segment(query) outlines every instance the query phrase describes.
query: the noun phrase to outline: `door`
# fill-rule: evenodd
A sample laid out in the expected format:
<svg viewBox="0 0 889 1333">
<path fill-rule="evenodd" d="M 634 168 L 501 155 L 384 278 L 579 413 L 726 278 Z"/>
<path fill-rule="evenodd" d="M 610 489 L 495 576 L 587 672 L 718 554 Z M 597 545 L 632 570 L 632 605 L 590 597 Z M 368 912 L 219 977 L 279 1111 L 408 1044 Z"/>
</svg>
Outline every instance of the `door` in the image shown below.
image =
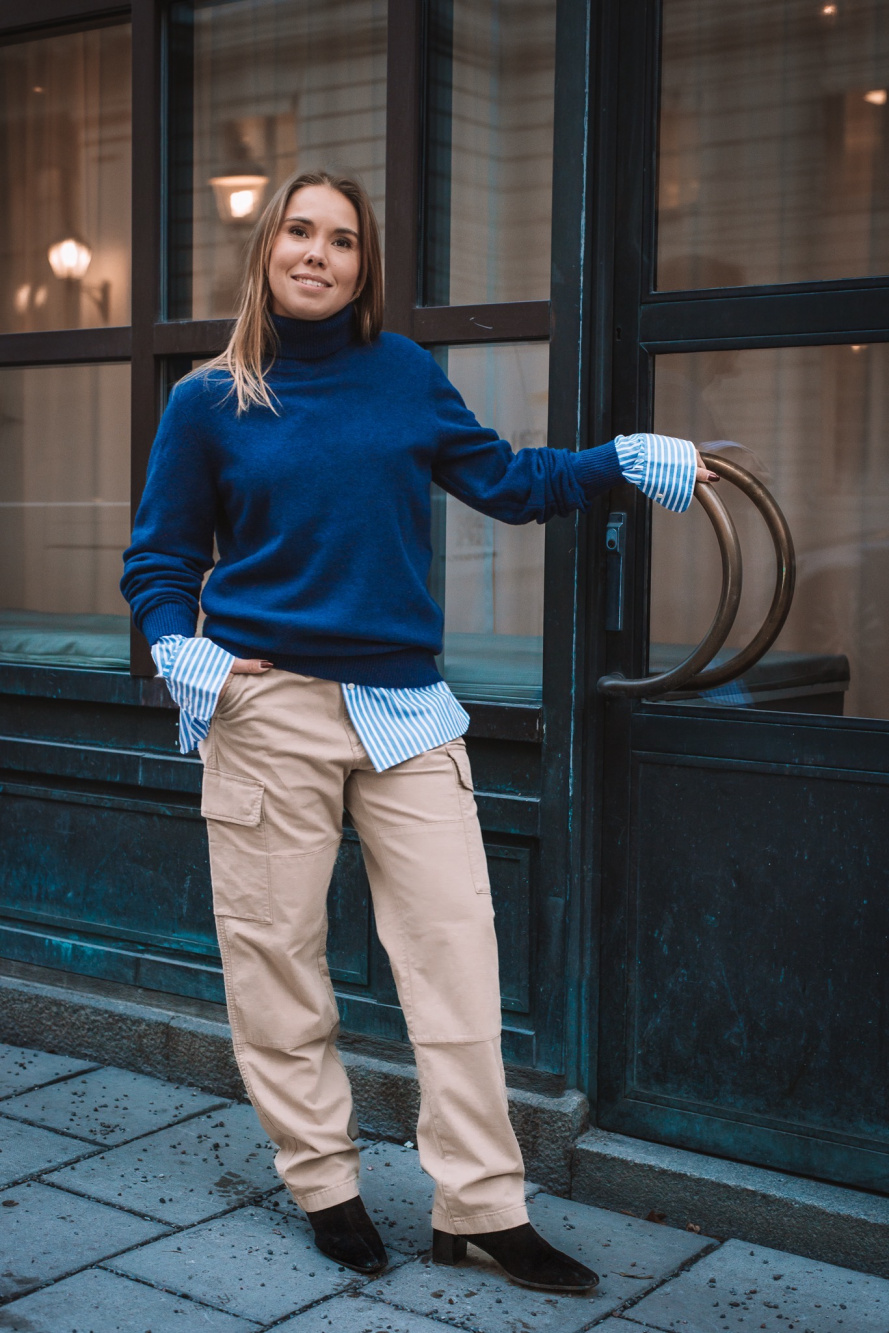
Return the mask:
<svg viewBox="0 0 889 1333">
<path fill-rule="evenodd" d="M 751 0 L 741 8 L 709 0 L 632 0 L 620 7 L 612 404 L 614 431 L 651 429 L 692 439 L 745 466 L 767 484 L 788 517 L 799 567 L 794 605 L 780 637 L 760 664 L 727 686 L 636 702 L 606 700 L 590 711 L 604 729 L 605 772 L 601 848 L 603 942 L 599 1015 L 598 1123 L 623 1133 L 875 1190 L 889 1190 L 889 989 L 885 948 L 889 930 L 889 341 L 889 13 L 880 0 L 818 6 L 807 0 Z M 628 489 L 612 495 L 612 506 L 627 515 L 623 628 L 605 632 L 607 667 L 633 677 L 662 669 L 705 635 L 719 596 L 719 560 L 713 534 L 699 506 L 685 516 L 669 516 Z M 745 586 L 739 615 L 725 652 L 742 647 L 767 611 L 775 573 L 772 548 L 760 519 L 724 481 L 719 487 L 742 536 Z"/>
</svg>

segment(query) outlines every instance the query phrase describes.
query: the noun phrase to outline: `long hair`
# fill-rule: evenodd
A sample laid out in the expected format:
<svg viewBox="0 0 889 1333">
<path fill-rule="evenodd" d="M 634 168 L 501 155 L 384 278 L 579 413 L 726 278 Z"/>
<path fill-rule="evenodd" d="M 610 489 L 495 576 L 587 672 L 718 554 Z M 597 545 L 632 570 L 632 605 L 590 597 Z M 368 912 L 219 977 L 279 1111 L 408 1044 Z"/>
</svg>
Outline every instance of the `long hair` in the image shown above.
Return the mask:
<svg viewBox="0 0 889 1333">
<path fill-rule="evenodd" d="M 325 171 L 309 171 L 294 174 L 283 183 L 265 208 L 254 229 L 248 245 L 235 325 L 225 351 L 199 369 L 196 374 L 220 368 L 230 375 L 240 414 L 254 404 L 276 410 L 264 374 L 277 345 L 277 336 L 271 317 L 271 293 L 268 280 L 269 261 L 273 245 L 282 225 L 291 195 L 305 186 L 327 186 L 339 192 L 354 205 L 358 218 L 360 265 L 354 303 L 358 335 L 363 342 L 372 342 L 381 331 L 383 316 L 383 267 L 378 225 L 371 201 L 364 186 L 354 178 Z"/>
</svg>

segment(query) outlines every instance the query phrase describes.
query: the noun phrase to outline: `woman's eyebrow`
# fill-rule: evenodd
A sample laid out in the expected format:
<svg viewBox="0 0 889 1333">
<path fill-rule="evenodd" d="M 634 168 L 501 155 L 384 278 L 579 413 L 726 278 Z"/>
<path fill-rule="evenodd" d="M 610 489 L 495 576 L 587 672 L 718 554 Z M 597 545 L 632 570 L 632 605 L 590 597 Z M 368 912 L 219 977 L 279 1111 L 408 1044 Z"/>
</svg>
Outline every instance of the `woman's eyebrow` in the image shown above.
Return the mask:
<svg viewBox="0 0 889 1333">
<path fill-rule="evenodd" d="M 285 223 L 290 222 L 297 222 L 312 226 L 316 225 L 310 218 L 295 216 L 290 216 L 284 219 Z M 358 233 L 352 229 L 344 227 L 333 228 L 336 233 L 342 233 L 350 235 L 358 239 Z"/>
</svg>

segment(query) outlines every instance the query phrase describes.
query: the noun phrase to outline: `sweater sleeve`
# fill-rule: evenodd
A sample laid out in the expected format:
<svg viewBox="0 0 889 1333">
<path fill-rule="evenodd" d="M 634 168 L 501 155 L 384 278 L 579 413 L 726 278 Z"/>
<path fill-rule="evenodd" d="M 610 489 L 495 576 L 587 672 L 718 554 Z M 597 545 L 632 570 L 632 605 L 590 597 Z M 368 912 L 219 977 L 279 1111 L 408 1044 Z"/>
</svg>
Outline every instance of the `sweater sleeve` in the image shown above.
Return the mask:
<svg viewBox="0 0 889 1333">
<path fill-rule="evenodd" d="M 200 402 L 204 396 L 195 381 L 175 388 L 163 416 L 150 455 L 145 489 L 136 516 L 131 544 L 125 552 L 121 590 L 132 609 L 135 623 L 152 644 L 164 635 L 179 634 L 189 637 L 195 633 L 203 575 L 212 566 L 216 500 L 215 488 L 196 420 L 195 388 Z"/>
<path fill-rule="evenodd" d="M 622 481 L 622 472 L 613 443 L 576 453 L 568 449 L 527 448 L 514 453 L 509 443 L 499 438 L 495 431 L 482 427 L 435 361 L 430 356 L 432 401 L 436 419 L 437 449 L 432 469 L 433 480 L 443 489 L 476 510 L 511 524 L 543 523 L 555 515 L 564 516 L 576 510 L 586 511 L 591 499 Z"/>
</svg>

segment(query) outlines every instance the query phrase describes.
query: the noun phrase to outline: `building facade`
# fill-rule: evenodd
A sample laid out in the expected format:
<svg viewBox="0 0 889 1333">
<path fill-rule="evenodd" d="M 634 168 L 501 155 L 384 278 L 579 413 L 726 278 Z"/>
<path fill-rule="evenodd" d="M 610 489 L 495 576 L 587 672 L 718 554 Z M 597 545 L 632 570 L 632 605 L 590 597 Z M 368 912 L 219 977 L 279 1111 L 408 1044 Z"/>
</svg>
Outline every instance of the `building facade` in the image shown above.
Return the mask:
<svg viewBox="0 0 889 1333">
<path fill-rule="evenodd" d="M 603 1129 L 876 1191 L 889 1191 L 889 983 L 885 958 L 889 919 L 889 11 L 879 0 L 752 0 L 740 9 L 711 0 L 268 0 L 34 0 L 28 8 L 0 1 L 0 511 L 0 960 L 210 1001 L 224 998 L 211 909 L 198 758 L 178 755 L 175 713 L 117 588 L 158 416 L 176 379 L 225 346 L 246 237 L 265 200 L 290 171 L 321 166 L 361 174 L 385 230 L 387 326 L 429 347 L 477 415 L 514 445 L 582 448 L 640 428 L 686 436 L 745 466 L 767 484 L 787 516 L 797 549 L 797 596 L 777 643 L 743 678 L 713 690 L 632 701 L 605 697 L 596 684 L 607 671 L 639 676 L 674 662 L 706 633 L 719 593 L 719 562 L 703 512 L 673 517 L 622 486 L 580 518 L 510 529 L 435 494 L 431 587 L 447 619 L 441 669 L 471 714 L 470 748 L 497 912 L 504 1010 L 504 1053 L 511 1082 L 549 1095 L 580 1088 Z M 330 964 L 349 1041 L 398 1055 L 407 1042 L 353 830 L 346 830 L 330 898 Z M 776 570 L 772 547 L 756 515 L 735 492 L 725 497 L 743 540 L 745 592 L 728 650 L 748 642 L 767 609 Z M 614 576 L 604 541 L 610 515 L 622 515 L 622 565 Z"/>
</svg>

